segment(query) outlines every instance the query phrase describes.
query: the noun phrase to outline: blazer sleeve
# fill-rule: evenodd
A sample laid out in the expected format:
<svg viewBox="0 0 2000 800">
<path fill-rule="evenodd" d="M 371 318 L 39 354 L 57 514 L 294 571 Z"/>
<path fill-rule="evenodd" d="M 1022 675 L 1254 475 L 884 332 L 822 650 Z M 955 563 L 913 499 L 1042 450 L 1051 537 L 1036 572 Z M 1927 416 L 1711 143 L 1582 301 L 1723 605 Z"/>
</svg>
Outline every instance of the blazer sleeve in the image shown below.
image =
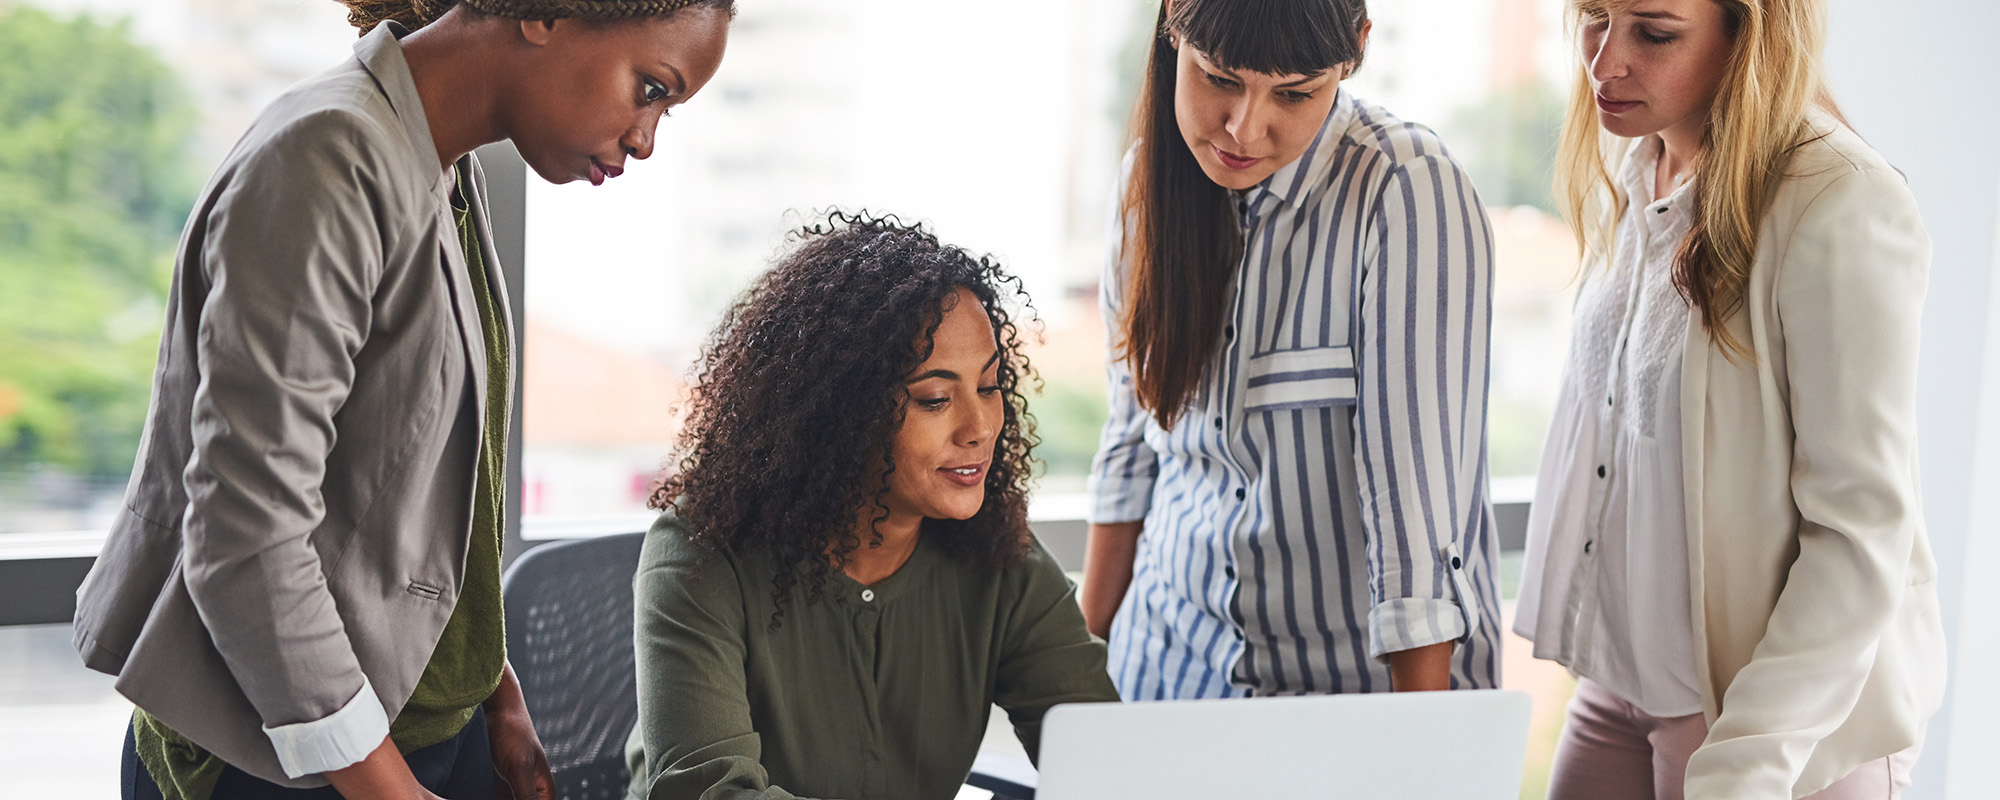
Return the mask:
<svg viewBox="0 0 2000 800">
<path fill-rule="evenodd" d="M 1807 206 L 1776 269 L 1775 288 L 1794 436 L 1790 490 L 1799 513 L 1798 553 L 1779 594 L 1765 634 L 1722 698 L 1720 714 L 1687 768 L 1689 798 L 1788 798 L 1818 741 L 1840 726 L 1857 702 L 1876 657 L 1877 643 L 1899 611 L 1921 518 L 1917 481 L 1916 371 L 1930 248 L 1914 199 L 1901 176 L 1884 168 L 1865 169 L 1832 180 Z"/>
<path fill-rule="evenodd" d="M 1354 352 L 1357 397 L 1353 426 L 1372 608 L 1369 614 L 1369 653 L 1375 657 L 1469 637 L 1480 623 L 1479 604 L 1460 549 L 1483 519 L 1484 448 L 1493 263 L 1489 223 L 1465 173 L 1450 158 L 1434 153 L 1397 166 L 1390 172 L 1378 203 L 1371 244 L 1360 265 L 1359 331 Z"/>
<path fill-rule="evenodd" d="M 382 175 L 372 123 L 347 112 L 326 111 L 297 121 L 243 161 L 206 214 L 199 265 L 206 283 L 194 349 L 199 383 L 190 405 L 192 453 L 182 478 L 189 498 L 183 521 L 183 568 L 190 597 L 231 674 L 260 716 L 287 774 L 296 777 L 346 766 L 365 757 L 387 734 L 387 716 L 360 669 L 310 536 L 325 516 L 321 488 L 328 454 L 336 444 L 336 418 L 355 379 L 355 356 L 368 341 L 374 292 L 383 272 L 386 224 L 410 224 L 388 209 L 370 174 Z"/>
</svg>

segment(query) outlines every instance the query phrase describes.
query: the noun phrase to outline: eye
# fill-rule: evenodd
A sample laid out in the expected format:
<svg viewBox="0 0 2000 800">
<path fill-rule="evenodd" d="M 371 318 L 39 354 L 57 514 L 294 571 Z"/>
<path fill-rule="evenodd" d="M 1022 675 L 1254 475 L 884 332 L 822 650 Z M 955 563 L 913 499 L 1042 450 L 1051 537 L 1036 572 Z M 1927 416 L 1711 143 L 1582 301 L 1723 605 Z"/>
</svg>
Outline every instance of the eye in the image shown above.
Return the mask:
<svg viewBox="0 0 2000 800">
<path fill-rule="evenodd" d="M 643 104 L 651 104 L 662 101 L 671 96 L 671 92 L 665 85 L 650 77 L 642 77 L 642 98 Z"/>
<path fill-rule="evenodd" d="M 978 390 L 981 396 L 990 397 L 1001 395 L 1001 387 L 997 384 L 981 386 Z"/>
<path fill-rule="evenodd" d="M 942 409 L 949 401 L 949 397 L 928 397 L 926 398 L 914 398 L 913 402 L 920 408 L 927 411 L 934 411 Z"/>
<path fill-rule="evenodd" d="M 1220 89 L 1231 89 L 1237 86 L 1237 82 L 1228 78 L 1204 71 L 1203 73 L 1209 83 L 1214 87 Z"/>
<path fill-rule="evenodd" d="M 1287 90 L 1280 93 L 1280 95 L 1286 102 L 1296 104 L 1304 103 L 1311 100 L 1315 96 L 1313 92 L 1294 90 Z"/>
<path fill-rule="evenodd" d="M 1646 28 L 1642 27 L 1637 30 L 1639 34 L 1644 41 L 1657 45 L 1664 45 L 1672 42 L 1677 38 L 1669 34 L 1658 34 L 1653 32 Z"/>
</svg>

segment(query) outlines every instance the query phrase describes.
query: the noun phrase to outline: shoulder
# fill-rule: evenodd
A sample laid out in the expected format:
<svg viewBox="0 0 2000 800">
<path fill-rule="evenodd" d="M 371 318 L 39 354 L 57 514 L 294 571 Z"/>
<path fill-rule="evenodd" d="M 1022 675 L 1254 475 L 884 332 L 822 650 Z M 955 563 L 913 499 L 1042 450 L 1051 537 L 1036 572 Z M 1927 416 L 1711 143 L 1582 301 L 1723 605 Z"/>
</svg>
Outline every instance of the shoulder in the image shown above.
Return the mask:
<svg viewBox="0 0 2000 800">
<path fill-rule="evenodd" d="M 637 586 L 642 604 L 668 601 L 673 605 L 688 603 L 703 605 L 741 602 L 738 559 L 693 540 L 681 521 L 671 512 L 663 512 L 645 535 L 637 570 Z"/>
<path fill-rule="evenodd" d="M 1825 112 L 1815 110 L 1809 118 L 1811 136 L 1795 150 L 1785 168 L 1785 179 L 1772 202 L 1769 221 L 1781 225 L 1830 214 L 1846 216 L 1874 212 L 1915 212 L 1915 200 L 1903 175 L 1849 127 Z"/>
<path fill-rule="evenodd" d="M 1355 147 L 1375 160 L 1378 174 L 1386 175 L 1406 171 L 1419 166 L 1439 166 L 1455 174 L 1463 171 L 1447 150 L 1441 137 L 1431 128 L 1423 124 L 1402 119 L 1387 109 L 1357 96 L 1352 99 L 1355 112 L 1343 135 Z"/>
<path fill-rule="evenodd" d="M 416 153 L 391 105 L 358 63 L 351 63 L 311 78 L 280 95 L 257 116 L 225 161 L 220 172 L 237 182 L 254 180 L 339 196 L 357 190 L 384 198 L 428 195 L 431 173 L 422 154 Z"/>
<path fill-rule="evenodd" d="M 1073 587 L 1061 566 L 1038 539 L 1031 539 L 1031 550 L 1025 558 L 1000 570 L 998 578 L 1005 595 L 1017 597 L 1032 604 L 1036 599 L 1060 598 L 1073 591 Z"/>
</svg>

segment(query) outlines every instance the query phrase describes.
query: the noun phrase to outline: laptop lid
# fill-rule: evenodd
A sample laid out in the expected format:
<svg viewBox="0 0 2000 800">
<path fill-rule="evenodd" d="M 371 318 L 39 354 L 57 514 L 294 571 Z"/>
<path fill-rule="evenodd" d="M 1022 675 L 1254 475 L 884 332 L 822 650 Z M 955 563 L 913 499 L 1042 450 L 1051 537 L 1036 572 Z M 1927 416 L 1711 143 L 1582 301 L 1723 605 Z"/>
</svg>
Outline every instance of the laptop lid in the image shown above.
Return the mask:
<svg viewBox="0 0 2000 800">
<path fill-rule="evenodd" d="M 1389 798 L 1400 800 L 1514 800 L 1519 797 L 1531 703 L 1528 694 L 1516 691 L 1462 691 L 1131 703 L 1070 704 L 1056 707 L 1046 716 L 1040 750 L 1038 800 L 1090 800 L 1119 797 L 1202 800 L 1225 797 Z"/>
</svg>

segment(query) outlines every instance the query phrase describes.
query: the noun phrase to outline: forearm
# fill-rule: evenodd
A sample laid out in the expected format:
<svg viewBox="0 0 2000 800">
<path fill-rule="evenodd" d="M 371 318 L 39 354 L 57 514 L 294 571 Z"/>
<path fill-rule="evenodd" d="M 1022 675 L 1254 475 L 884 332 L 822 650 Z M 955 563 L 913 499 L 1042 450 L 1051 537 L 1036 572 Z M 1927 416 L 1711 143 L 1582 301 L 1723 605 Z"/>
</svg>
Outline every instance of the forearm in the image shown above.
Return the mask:
<svg viewBox="0 0 2000 800">
<path fill-rule="evenodd" d="M 1398 692 L 1411 691 L 1434 691 L 1450 689 L 1451 657 L 1454 651 L 1454 645 L 1451 641 L 1390 653 L 1386 657 L 1389 663 L 1393 690 Z"/>
<path fill-rule="evenodd" d="M 1131 522 L 1090 524 L 1084 566 L 1084 577 L 1079 598 L 1087 629 L 1097 637 L 1108 638 L 1109 630 L 1132 579 L 1138 539 L 1142 531 L 1143 521 Z"/>
<path fill-rule="evenodd" d="M 345 800 L 439 800 L 436 796 L 421 786 L 390 738 L 386 737 L 377 747 L 361 761 L 347 767 L 323 773 Z"/>
<path fill-rule="evenodd" d="M 500 682 L 482 705 L 489 718 L 495 715 L 510 715 L 517 714 L 524 718 L 528 717 L 524 697 L 518 680 L 510 662 L 504 664 Z"/>
</svg>

